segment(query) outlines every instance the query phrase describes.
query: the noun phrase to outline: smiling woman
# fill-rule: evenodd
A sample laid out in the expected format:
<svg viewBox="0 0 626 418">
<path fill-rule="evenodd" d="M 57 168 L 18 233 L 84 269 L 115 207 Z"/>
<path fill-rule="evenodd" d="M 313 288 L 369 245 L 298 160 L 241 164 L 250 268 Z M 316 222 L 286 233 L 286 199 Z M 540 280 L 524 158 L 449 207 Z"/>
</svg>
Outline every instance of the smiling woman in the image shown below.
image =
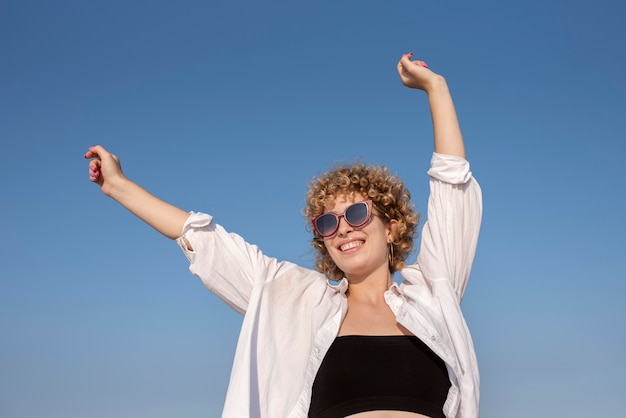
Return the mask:
<svg viewBox="0 0 626 418">
<path fill-rule="evenodd" d="M 346 202 L 353 202 L 357 194 L 366 201 L 368 217 L 358 224 L 351 222 L 348 211 L 357 211 L 360 205 L 356 204 L 346 209 L 345 221 L 351 226 L 358 228 L 367 222 L 373 205 L 375 215 L 381 217 L 382 221 L 393 229 L 393 235 L 388 238 L 391 274 L 404 267 L 406 258 L 413 247 L 414 233 L 419 221 L 419 215 L 413 210 L 410 199 L 410 193 L 399 178 L 392 175 L 386 166 L 371 166 L 361 163 L 357 163 L 350 166 L 339 167 L 314 180 L 308 190 L 308 204 L 305 210 L 305 216 L 314 217 L 312 222 L 316 233 L 313 237 L 312 244 L 317 250 L 317 268 L 327 274 L 329 278 L 341 279 L 345 275 L 330 256 L 323 238 L 333 235 L 339 228 L 339 218 L 325 211 L 333 206 L 338 198 Z"/>
<path fill-rule="evenodd" d="M 223 417 L 388 417 L 474 418 L 478 416 L 479 375 L 471 338 L 460 308 L 475 253 L 482 211 L 481 191 L 469 169 L 454 106 L 444 78 L 429 70 L 423 61 L 412 61 L 409 53 L 397 63 L 402 84 L 427 93 L 433 121 L 435 149 L 431 162 L 428 219 L 423 228 L 421 246 L 416 263 L 407 265 L 405 260 L 412 248 L 419 217 L 412 207 L 409 190 L 386 167 L 358 164 L 334 169 L 311 182 L 305 213 L 313 225 L 312 246 L 318 251 L 316 271 L 265 256 L 259 249 L 236 234 L 228 233 L 208 213 L 186 212 L 159 199 L 124 176 L 118 158 L 100 146 L 91 147 L 84 157 L 89 159 L 90 180 L 100 185 L 104 192 L 167 237 L 175 239 L 190 262 L 190 271 L 201 279 L 207 288 L 244 316 L 223 413 Z M 392 283 L 392 274 L 397 271 L 405 278 L 401 284 Z"/>
</svg>

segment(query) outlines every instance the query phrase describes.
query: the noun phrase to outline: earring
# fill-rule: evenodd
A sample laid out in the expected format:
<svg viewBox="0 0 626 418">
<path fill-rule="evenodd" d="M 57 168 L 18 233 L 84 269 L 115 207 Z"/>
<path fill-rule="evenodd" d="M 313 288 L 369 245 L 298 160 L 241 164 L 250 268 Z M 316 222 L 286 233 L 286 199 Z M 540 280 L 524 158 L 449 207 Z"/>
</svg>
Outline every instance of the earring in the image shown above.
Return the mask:
<svg viewBox="0 0 626 418">
<path fill-rule="evenodd" d="M 389 249 L 390 247 L 389 256 L 389 262 L 390 266 L 392 265 L 393 261 L 394 251 L 393 247 L 393 243 L 390 243 Z"/>
</svg>

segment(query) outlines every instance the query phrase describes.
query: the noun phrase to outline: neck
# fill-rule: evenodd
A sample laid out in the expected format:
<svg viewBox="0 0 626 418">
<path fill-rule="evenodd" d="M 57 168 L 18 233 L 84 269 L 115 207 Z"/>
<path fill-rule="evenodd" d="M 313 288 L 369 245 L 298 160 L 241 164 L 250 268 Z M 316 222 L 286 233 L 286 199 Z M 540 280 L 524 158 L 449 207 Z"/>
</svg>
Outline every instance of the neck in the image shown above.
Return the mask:
<svg viewBox="0 0 626 418">
<path fill-rule="evenodd" d="M 384 300 L 384 293 L 392 285 L 391 274 L 387 268 L 385 272 L 378 274 L 373 274 L 364 278 L 348 278 L 349 287 L 348 290 L 348 297 L 352 299 L 364 300 L 368 300 L 372 302 L 379 300 Z"/>
</svg>

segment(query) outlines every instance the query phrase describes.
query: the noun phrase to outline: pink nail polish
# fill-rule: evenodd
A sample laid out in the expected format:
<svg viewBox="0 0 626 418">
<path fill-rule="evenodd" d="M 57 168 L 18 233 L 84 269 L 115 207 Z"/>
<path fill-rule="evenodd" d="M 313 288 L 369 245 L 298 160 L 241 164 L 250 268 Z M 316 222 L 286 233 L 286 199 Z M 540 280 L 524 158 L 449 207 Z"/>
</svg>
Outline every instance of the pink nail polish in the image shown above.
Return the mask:
<svg viewBox="0 0 626 418">
<path fill-rule="evenodd" d="M 423 62 L 421 62 L 421 66 L 423 66 L 425 68 L 429 68 L 427 63 Z"/>
</svg>

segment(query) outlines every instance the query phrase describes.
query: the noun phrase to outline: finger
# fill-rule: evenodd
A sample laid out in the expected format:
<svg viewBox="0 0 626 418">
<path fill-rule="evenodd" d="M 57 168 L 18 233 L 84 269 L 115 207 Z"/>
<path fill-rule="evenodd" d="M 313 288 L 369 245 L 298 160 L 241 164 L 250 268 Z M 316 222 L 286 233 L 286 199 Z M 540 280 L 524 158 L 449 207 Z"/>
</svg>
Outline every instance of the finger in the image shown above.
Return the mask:
<svg viewBox="0 0 626 418">
<path fill-rule="evenodd" d="M 89 167 L 89 179 L 92 181 L 97 182 L 100 176 L 100 171 L 101 163 L 99 159 L 95 159 L 90 162 Z"/>
<path fill-rule="evenodd" d="M 411 52 L 407 54 L 403 54 L 399 62 L 398 63 L 398 69 L 401 70 L 407 66 L 410 65 L 411 61 L 410 61 L 413 55 L 413 53 Z"/>
<path fill-rule="evenodd" d="M 90 172 L 99 172 L 100 170 L 101 165 L 101 161 L 98 159 L 94 159 L 90 162 L 89 167 Z"/>
<path fill-rule="evenodd" d="M 96 158 L 101 157 L 99 158 L 105 157 L 109 155 L 108 151 L 103 147 L 99 145 L 95 145 L 97 146 L 91 146 L 83 157 L 88 159 L 91 158 Z"/>
<path fill-rule="evenodd" d="M 428 64 L 424 61 L 420 60 L 411 61 L 413 54 L 412 52 L 411 52 L 407 54 L 403 54 L 401 59 L 398 64 L 398 69 L 402 69 L 402 67 L 406 67 L 410 64 L 418 65 L 425 68 L 429 68 Z"/>
</svg>

